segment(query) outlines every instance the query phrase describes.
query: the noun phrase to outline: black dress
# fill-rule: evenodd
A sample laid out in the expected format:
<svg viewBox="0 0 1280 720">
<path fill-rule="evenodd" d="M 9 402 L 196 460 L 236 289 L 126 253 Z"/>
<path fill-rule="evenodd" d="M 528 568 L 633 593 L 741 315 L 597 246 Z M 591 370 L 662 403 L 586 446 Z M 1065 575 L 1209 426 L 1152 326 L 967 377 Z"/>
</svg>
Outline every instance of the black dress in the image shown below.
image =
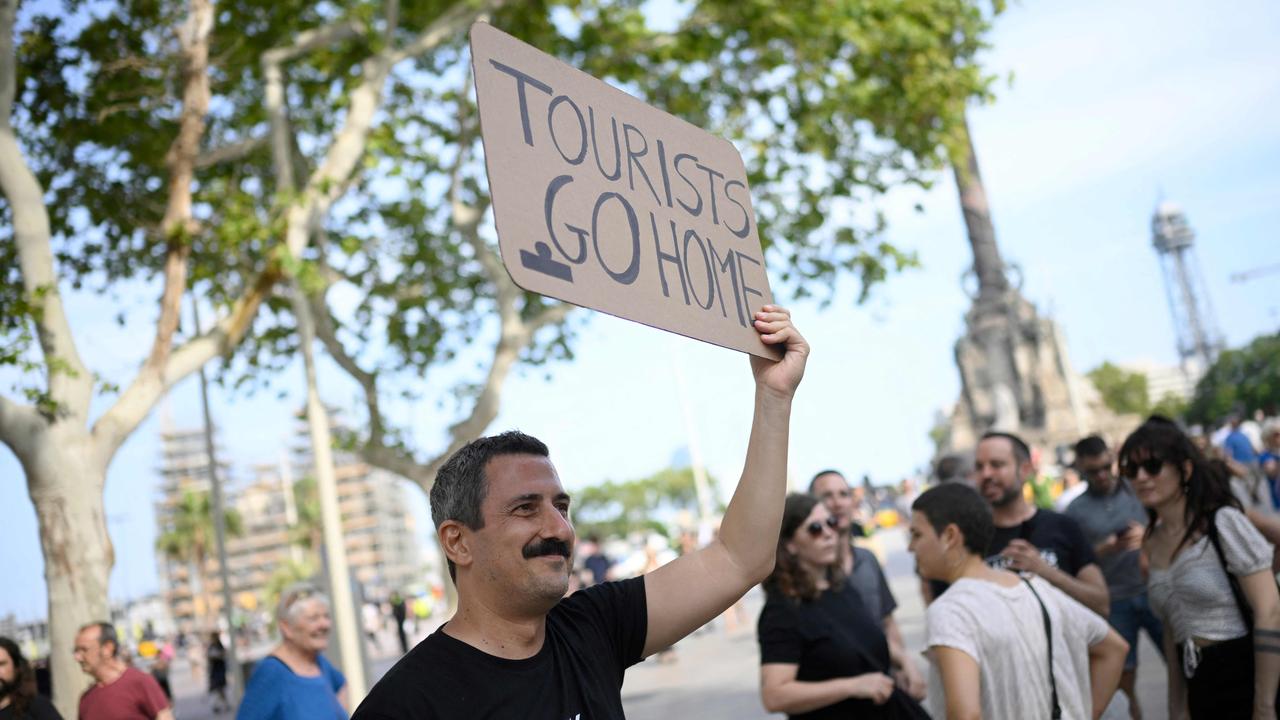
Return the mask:
<svg viewBox="0 0 1280 720">
<path fill-rule="evenodd" d="M 759 620 L 758 631 L 762 664 L 781 663 L 798 665 L 796 680 L 804 682 L 815 682 L 876 672 L 890 674 L 890 662 L 888 645 L 880 624 L 871 619 L 857 593 L 845 583 L 838 588 L 829 589 L 812 601 L 801 601 L 770 592 Z M 882 705 L 875 705 L 871 700 L 851 698 L 817 710 L 788 716 L 794 720 L 817 720 L 859 718 L 927 720 L 928 715 L 918 703 L 900 690 L 895 689 L 890 699 Z"/>
</svg>

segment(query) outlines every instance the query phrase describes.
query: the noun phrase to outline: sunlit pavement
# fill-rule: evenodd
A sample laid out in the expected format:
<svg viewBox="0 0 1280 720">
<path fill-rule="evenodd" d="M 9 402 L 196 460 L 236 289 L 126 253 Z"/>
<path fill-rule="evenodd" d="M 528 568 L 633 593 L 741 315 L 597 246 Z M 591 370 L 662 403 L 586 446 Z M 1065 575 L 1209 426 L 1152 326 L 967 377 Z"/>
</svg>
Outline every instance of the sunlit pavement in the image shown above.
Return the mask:
<svg viewBox="0 0 1280 720">
<path fill-rule="evenodd" d="M 653 658 L 628 670 L 623 690 L 623 701 L 629 720 L 672 720 L 676 718 L 696 718 L 710 720 L 749 720 L 771 717 L 760 705 L 758 690 L 758 648 L 755 638 L 755 624 L 763 600 L 758 591 L 751 592 L 744 601 L 743 623 L 727 632 L 722 619 L 677 645 L 674 659 L 663 663 Z M 899 607 L 895 615 L 908 648 L 918 649 L 922 646 L 924 630 L 923 609 L 911 556 L 906 552 L 905 534 L 900 530 L 884 530 L 874 538 Z M 1146 718 L 1160 718 L 1166 715 L 1164 665 L 1158 661 L 1156 648 L 1144 636 L 1140 650 L 1138 692 Z M 208 720 L 232 717 L 233 713 L 213 714 L 210 699 L 204 695 L 205 679 L 193 680 L 185 663 L 177 663 L 171 679 L 177 699 L 175 710 L 178 720 Z M 372 662 L 372 682 L 394 664 L 395 656 L 385 656 Z M 393 648 L 395 640 L 389 633 L 380 639 L 382 648 Z M 415 633 L 420 639 L 434 628 L 434 624 Z"/>
</svg>

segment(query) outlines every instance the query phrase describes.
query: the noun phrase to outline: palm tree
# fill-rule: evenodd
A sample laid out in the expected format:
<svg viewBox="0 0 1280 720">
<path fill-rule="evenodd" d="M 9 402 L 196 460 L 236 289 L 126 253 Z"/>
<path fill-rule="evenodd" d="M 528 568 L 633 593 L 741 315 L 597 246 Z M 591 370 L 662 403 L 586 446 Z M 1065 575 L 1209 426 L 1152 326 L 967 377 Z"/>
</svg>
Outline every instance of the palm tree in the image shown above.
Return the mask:
<svg viewBox="0 0 1280 720">
<path fill-rule="evenodd" d="M 203 623 L 206 628 L 211 627 L 211 597 L 206 566 L 210 553 L 215 549 L 216 535 L 213 509 L 209 491 L 186 490 L 175 508 L 170 524 L 157 540 L 157 549 L 170 559 L 185 563 L 194 569 L 193 576 L 199 579 L 203 607 Z M 235 509 L 227 508 L 223 514 L 227 537 L 239 537 L 244 533 L 241 518 Z"/>
<path fill-rule="evenodd" d="M 318 563 L 320 555 L 320 548 L 323 542 L 323 532 L 317 482 L 313 476 L 308 475 L 295 483 L 293 489 L 296 508 L 296 522 L 290 529 L 290 542 L 308 551 L 312 561 Z"/>
</svg>

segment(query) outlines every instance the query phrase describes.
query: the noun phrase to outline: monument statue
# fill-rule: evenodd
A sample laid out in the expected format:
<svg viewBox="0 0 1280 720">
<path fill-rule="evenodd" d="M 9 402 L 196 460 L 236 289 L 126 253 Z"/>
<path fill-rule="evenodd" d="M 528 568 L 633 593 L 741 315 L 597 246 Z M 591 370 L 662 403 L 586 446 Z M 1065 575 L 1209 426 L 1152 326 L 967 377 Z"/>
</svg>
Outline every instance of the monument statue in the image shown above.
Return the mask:
<svg viewBox="0 0 1280 720">
<path fill-rule="evenodd" d="M 952 165 L 974 261 L 965 278 L 972 304 L 965 316 L 965 333 L 955 344 L 955 359 L 962 383 L 961 395 L 951 412 L 949 433 L 940 450 L 972 449 L 981 433 L 991 430 L 1013 431 L 1044 450 L 1055 450 L 1093 431 L 1113 436 L 1132 419 L 1122 420 L 1109 411 L 1090 382 L 1073 371 L 1060 329 L 1052 319 L 1042 316 L 1021 293 L 1021 272 L 1002 260 L 975 151 L 966 122 L 964 142 L 959 152 L 952 155 Z"/>
</svg>

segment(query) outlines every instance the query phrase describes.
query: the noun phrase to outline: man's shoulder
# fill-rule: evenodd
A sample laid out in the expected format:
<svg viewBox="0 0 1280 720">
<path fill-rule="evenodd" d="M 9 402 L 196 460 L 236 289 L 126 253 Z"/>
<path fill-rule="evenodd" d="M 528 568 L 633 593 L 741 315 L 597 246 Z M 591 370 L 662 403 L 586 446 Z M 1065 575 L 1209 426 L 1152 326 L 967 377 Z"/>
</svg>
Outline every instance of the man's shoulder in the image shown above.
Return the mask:
<svg viewBox="0 0 1280 720">
<path fill-rule="evenodd" d="M 1078 521 L 1079 518 L 1092 512 L 1098 506 L 1102 504 L 1102 499 L 1095 496 L 1090 492 L 1085 490 L 1070 501 L 1066 506 L 1063 511 L 1066 516 Z"/>
<path fill-rule="evenodd" d="M 375 720 L 386 717 L 403 717 L 406 712 L 419 717 L 435 717 L 431 710 L 433 697 L 459 693 L 458 680 L 472 664 L 467 662 L 452 639 L 447 637 L 441 629 L 429 635 L 395 663 L 371 689 L 353 716 L 353 720 Z"/>
<path fill-rule="evenodd" d="M 1067 513 L 1048 509 L 1039 509 L 1035 515 L 1029 520 L 1033 525 L 1035 530 L 1056 531 L 1079 529 L 1079 522 Z"/>
</svg>

